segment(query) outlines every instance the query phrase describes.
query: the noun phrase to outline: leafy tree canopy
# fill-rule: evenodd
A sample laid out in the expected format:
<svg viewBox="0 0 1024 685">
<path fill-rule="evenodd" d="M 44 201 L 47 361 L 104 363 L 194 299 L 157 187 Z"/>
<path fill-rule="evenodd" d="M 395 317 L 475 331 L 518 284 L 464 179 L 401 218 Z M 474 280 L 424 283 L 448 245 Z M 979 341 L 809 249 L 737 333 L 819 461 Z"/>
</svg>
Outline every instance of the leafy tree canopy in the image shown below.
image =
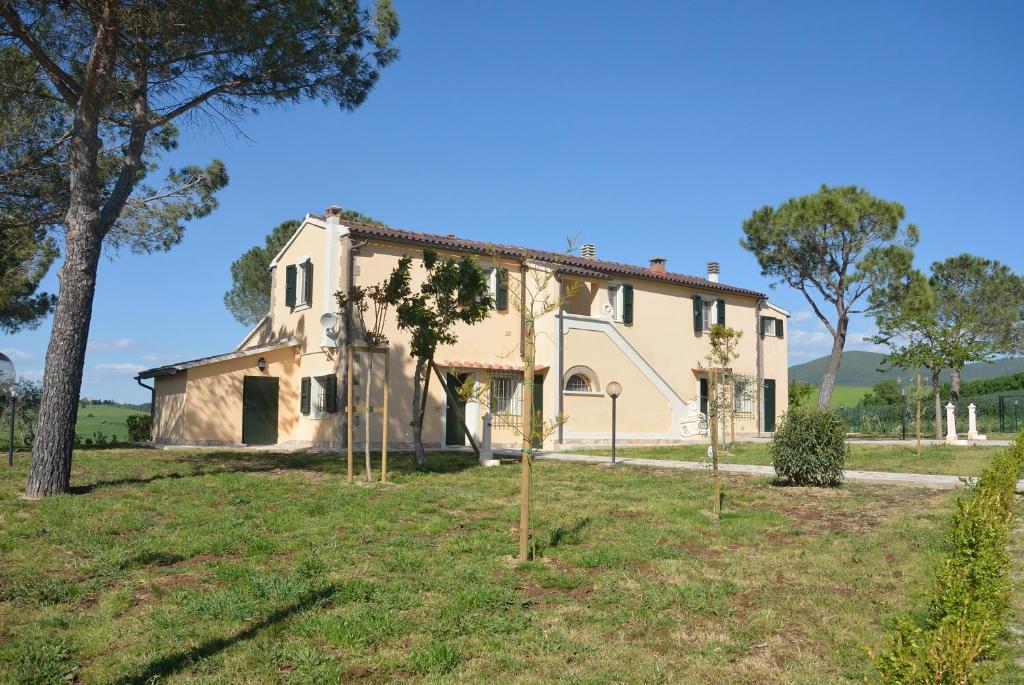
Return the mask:
<svg viewBox="0 0 1024 685">
<path fill-rule="evenodd" d="M 225 306 L 237 321 L 246 326 L 254 326 L 266 316 L 270 308 L 271 277 L 269 271 L 270 264 L 301 224 L 299 220 L 287 220 L 278 225 L 266 237 L 263 246 L 254 246 L 242 254 L 230 267 L 232 286 L 224 295 Z M 341 215 L 342 221 L 348 220 L 377 225 L 385 225 L 379 221 L 353 210 L 344 210 Z"/>
<path fill-rule="evenodd" d="M 841 361 L 851 315 L 867 311 L 871 305 L 867 295 L 876 290 L 876 301 L 895 289 L 889 285 L 904 280 L 912 265 L 912 249 L 920 238 L 915 225 L 901 226 L 906 211 L 899 203 L 874 197 L 864 189 L 854 186 L 830 187 L 824 184 L 817 193 L 789 199 L 777 208 L 767 206 L 755 211 L 743 225 L 744 237 L 740 244 L 756 256 L 764 275 L 800 291 L 833 337 L 834 342 L 829 365 L 822 382 L 818 403 L 819 408 L 827 408 Z"/>
<path fill-rule="evenodd" d="M 897 380 L 887 379 L 878 382 L 873 388 L 872 391 L 866 394 L 861 400 L 861 405 L 882 406 L 897 406 L 902 402 L 901 387 Z"/>
<path fill-rule="evenodd" d="M 32 498 L 54 494 L 68 489 L 76 410 L 92 311 L 98 260 L 102 250 L 124 248 L 139 252 L 167 249 L 181 240 L 186 222 L 215 210 L 217 193 L 228 181 L 222 162 L 168 168 L 161 157 L 177 145 L 178 126 L 189 122 L 234 129 L 243 116 L 262 107 L 318 99 L 351 111 L 363 102 L 378 79 L 380 70 L 397 58 L 398 19 L 389 0 L 377 0 L 372 12 L 357 0 L 300 0 L 270 3 L 257 0 L 91 0 L 43 3 L 32 0 L 1 0 L 0 9 L 0 156 L 0 225 L 63 228 L 61 288 L 54 312 L 51 342 L 47 354 L 40 422 L 25 493 Z M 151 180 L 161 168 L 165 171 L 161 180 Z"/>
<path fill-rule="evenodd" d="M 42 318 L 52 311 L 56 299 L 54 295 L 38 291 L 40 281 L 49 270 L 58 253 L 56 241 L 46 234 L 45 229 L 28 226 L 11 226 L 0 233 L 0 331 L 12 334 L 23 328 L 31 328 L 37 326 Z"/>
</svg>

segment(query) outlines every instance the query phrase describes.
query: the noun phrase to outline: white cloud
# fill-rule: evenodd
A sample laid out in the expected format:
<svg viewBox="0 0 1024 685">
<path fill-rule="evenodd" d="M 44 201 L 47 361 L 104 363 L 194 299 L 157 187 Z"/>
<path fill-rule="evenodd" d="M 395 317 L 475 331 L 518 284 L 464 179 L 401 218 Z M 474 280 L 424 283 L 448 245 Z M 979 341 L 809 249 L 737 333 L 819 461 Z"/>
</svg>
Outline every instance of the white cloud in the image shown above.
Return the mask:
<svg viewBox="0 0 1024 685">
<path fill-rule="evenodd" d="M 35 358 L 34 354 L 15 348 L 1 348 L 0 352 L 8 356 L 12 360 L 27 360 Z"/>
<path fill-rule="evenodd" d="M 133 347 L 136 343 L 135 339 L 128 337 L 119 338 L 110 340 L 99 339 L 97 340 L 90 340 L 88 344 L 88 351 L 102 353 L 123 350 Z"/>
<path fill-rule="evenodd" d="M 791 317 L 791 322 L 795 324 L 804 322 L 809 321 L 815 318 L 812 312 L 808 310 L 799 310 L 794 313 Z"/>
<path fill-rule="evenodd" d="M 99 364 L 96 364 L 91 367 L 94 371 L 103 372 L 126 373 L 136 373 L 144 369 L 146 367 L 132 363 L 103 363 Z"/>
<path fill-rule="evenodd" d="M 168 355 L 160 354 L 144 354 L 146 355 L 141 355 L 141 359 L 148 362 L 154 362 L 171 361 L 171 359 Z"/>
</svg>

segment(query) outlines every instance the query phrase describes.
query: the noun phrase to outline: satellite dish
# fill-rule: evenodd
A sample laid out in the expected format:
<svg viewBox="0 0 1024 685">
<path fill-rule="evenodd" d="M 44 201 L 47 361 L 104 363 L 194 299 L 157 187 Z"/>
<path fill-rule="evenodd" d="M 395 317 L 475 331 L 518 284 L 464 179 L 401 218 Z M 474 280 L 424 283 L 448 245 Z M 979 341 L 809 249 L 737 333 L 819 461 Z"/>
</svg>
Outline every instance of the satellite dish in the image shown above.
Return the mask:
<svg viewBox="0 0 1024 685">
<path fill-rule="evenodd" d="M 5 393 L 14 385 L 16 378 L 16 372 L 13 362 L 4 354 L 0 352 L 0 393 Z"/>
<path fill-rule="evenodd" d="M 320 324 L 324 329 L 328 337 L 335 338 L 337 334 L 337 330 L 339 319 L 335 313 L 327 312 L 320 317 Z"/>
</svg>

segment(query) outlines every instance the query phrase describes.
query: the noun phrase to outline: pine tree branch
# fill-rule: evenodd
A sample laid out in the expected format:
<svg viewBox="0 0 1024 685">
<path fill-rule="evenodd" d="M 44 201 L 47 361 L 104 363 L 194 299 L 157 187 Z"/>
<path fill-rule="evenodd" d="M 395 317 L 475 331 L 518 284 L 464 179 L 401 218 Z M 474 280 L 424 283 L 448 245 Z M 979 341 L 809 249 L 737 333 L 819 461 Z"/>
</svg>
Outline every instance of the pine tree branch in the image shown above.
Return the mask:
<svg viewBox="0 0 1024 685">
<path fill-rule="evenodd" d="M 49 76 L 50 80 L 69 106 L 74 107 L 82 91 L 82 86 L 68 73 L 54 61 L 35 38 L 27 26 L 15 10 L 11 7 L 10 2 L 5 0 L 0 6 L 0 16 L 6 20 L 13 34 L 27 49 Z"/>
</svg>

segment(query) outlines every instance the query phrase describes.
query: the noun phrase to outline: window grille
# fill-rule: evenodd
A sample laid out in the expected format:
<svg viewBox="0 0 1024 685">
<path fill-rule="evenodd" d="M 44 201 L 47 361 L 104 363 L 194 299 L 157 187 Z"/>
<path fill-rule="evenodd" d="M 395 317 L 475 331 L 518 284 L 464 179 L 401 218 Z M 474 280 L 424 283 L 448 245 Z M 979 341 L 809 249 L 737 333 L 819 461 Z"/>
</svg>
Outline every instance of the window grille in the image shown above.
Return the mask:
<svg viewBox="0 0 1024 685">
<path fill-rule="evenodd" d="M 591 392 L 592 390 L 590 382 L 588 378 L 582 374 L 573 374 L 568 380 L 566 384 L 565 390 L 569 392 Z"/>
<path fill-rule="evenodd" d="M 735 375 L 733 378 L 733 410 L 736 415 L 753 415 L 753 393 L 754 383 L 751 377 L 743 375 Z"/>
<path fill-rule="evenodd" d="M 502 425 L 511 425 L 513 421 L 518 422 L 521 415 L 522 403 L 522 374 L 514 373 L 496 373 L 491 377 L 490 394 L 490 410 L 493 417 Z"/>
</svg>

